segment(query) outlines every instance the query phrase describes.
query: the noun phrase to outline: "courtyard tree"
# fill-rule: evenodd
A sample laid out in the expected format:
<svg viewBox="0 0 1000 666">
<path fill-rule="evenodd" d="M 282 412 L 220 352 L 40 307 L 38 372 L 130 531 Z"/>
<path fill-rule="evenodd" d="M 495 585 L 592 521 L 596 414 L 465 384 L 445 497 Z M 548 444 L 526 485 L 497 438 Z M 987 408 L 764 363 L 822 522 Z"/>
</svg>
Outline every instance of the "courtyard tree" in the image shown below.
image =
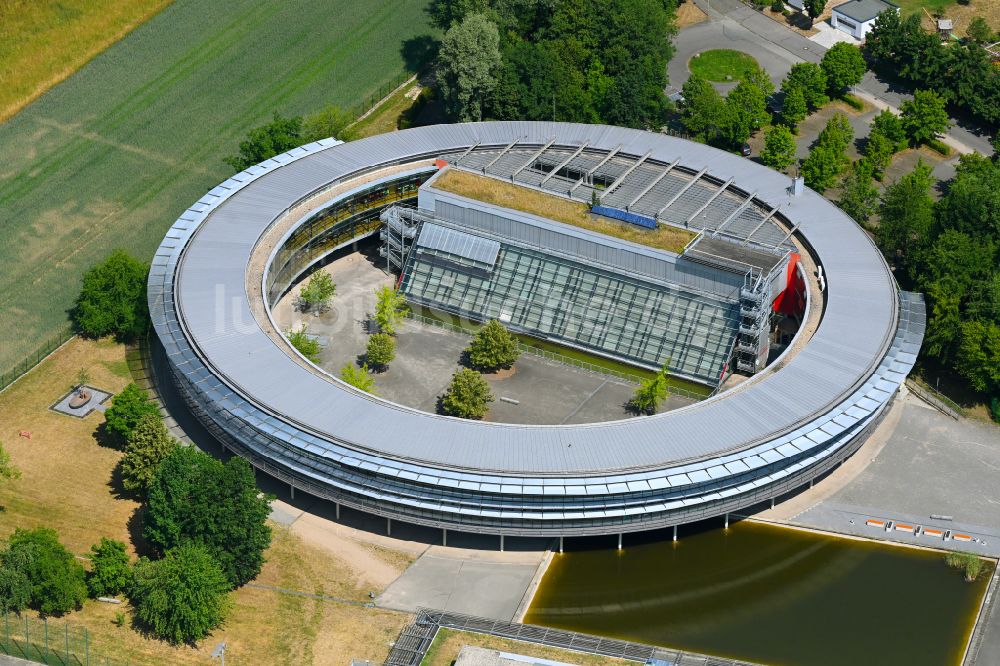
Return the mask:
<svg viewBox="0 0 1000 666">
<path fill-rule="evenodd" d="M 302 118 L 298 116 L 286 118 L 275 112 L 272 121 L 264 125 L 250 130 L 246 139 L 239 143 L 239 154 L 222 159 L 237 172 L 245 170 L 268 159 L 302 145 L 303 141 L 302 136 L 303 123 Z"/>
<path fill-rule="evenodd" d="M 308 329 L 305 325 L 298 329 L 290 329 L 286 332 L 286 336 L 289 342 L 295 349 L 312 363 L 318 363 L 321 350 L 321 346 L 316 337 L 308 334 Z"/>
<path fill-rule="evenodd" d="M 24 592 L 28 592 L 28 606 L 45 615 L 59 615 L 81 608 L 87 594 L 84 568 L 60 542 L 55 530 L 40 527 L 32 529 L 17 528 L 9 539 L 8 549 L 0 554 L 0 568 L 19 573 L 6 573 L 4 577 L 12 596 L 5 602 L 11 606 L 24 601 Z"/>
<path fill-rule="evenodd" d="M 786 94 L 794 88 L 799 88 L 802 92 L 806 103 L 810 110 L 814 110 L 826 104 L 829 100 L 826 92 L 828 85 L 827 76 L 819 65 L 809 62 L 804 62 L 793 65 L 782 84 L 782 89 Z"/>
<path fill-rule="evenodd" d="M 879 193 L 872 183 L 871 168 L 863 161 L 858 161 L 845 175 L 841 183 L 841 194 L 837 202 L 838 206 L 855 220 L 861 223 L 866 223 L 878 207 L 879 199 Z"/>
<path fill-rule="evenodd" d="M 654 377 L 643 380 L 630 401 L 628 406 L 635 412 L 648 415 L 655 414 L 661 403 L 669 396 L 669 375 L 668 362 L 664 364 Z"/>
<path fill-rule="evenodd" d="M 176 447 L 158 467 L 147 494 L 147 510 L 144 517 L 143 536 L 159 552 L 165 552 L 187 543 L 201 544 L 218 563 L 230 587 L 234 588 L 256 578 L 264 562 L 264 551 L 270 543 L 271 531 L 266 522 L 270 512 L 270 498 L 260 494 L 256 486 L 253 467 L 243 458 L 234 457 L 224 463 L 192 447 Z"/>
<path fill-rule="evenodd" d="M 380 332 L 369 336 L 366 349 L 365 360 L 370 367 L 382 372 L 395 357 L 396 345 L 395 338 L 385 333 Z"/>
<path fill-rule="evenodd" d="M 406 316 L 408 309 L 404 296 L 390 286 L 382 286 L 376 290 L 376 302 L 374 319 L 379 331 L 391 335 L 395 335 L 399 321 Z"/>
<path fill-rule="evenodd" d="M 904 101 L 901 107 L 901 121 L 903 128 L 911 142 L 915 145 L 920 145 L 934 139 L 940 134 L 946 131 L 949 125 L 949 117 L 945 107 L 945 98 L 933 90 L 916 90 L 912 100 Z"/>
<path fill-rule="evenodd" d="M 795 160 L 796 144 L 791 131 L 787 126 L 779 124 L 772 127 L 765 135 L 765 145 L 760 154 L 761 159 L 764 164 L 775 169 L 784 169 L 791 165 Z"/>
<path fill-rule="evenodd" d="M 376 395 L 374 378 L 371 373 L 367 364 L 363 364 L 360 368 L 352 363 L 348 363 L 343 366 L 340 371 L 340 379 L 351 386 L 372 395 Z"/>
<path fill-rule="evenodd" d="M 147 559 L 140 560 L 135 567 L 135 581 L 131 595 L 137 621 L 158 637 L 174 643 L 192 643 L 206 636 L 222 623 L 231 604 L 227 594 L 229 581 L 209 550 L 197 543 L 187 542 L 167 551 L 162 559 L 151 561 Z"/>
<path fill-rule="evenodd" d="M 797 126 L 808 115 L 808 108 L 804 94 L 801 86 L 793 86 L 785 92 L 781 113 L 781 121 L 790 128 L 793 132 L 797 131 Z"/>
<path fill-rule="evenodd" d="M 461 368 L 454 375 L 445 393 L 441 399 L 441 410 L 446 414 L 468 419 L 481 419 L 485 416 L 494 397 L 485 379 L 477 372 L 468 368 Z"/>
<path fill-rule="evenodd" d="M 860 82 L 867 70 L 867 66 L 861 51 L 857 46 L 844 42 L 837 42 L 823 56 L 820 65 L 827 79 L 827 90 L 832 97 L 840 97 L 850 87 Z"/>
<path fill-rule="evenodd" d="M 462 122 L 483 120 L 483 100 L 493 94 L 502 65 L 498 27 L 483 13 L 473 12 L 468 14 L 458 23 L 452 25 L 443 37 L 438 57 L 437 80 L 446 111 L 452 119 Z"/>
<path fill-rule="evenodd" d="M 304 312 L 312 312 L 318 314 L 324 312 L 330 308 L 331 301 L 336 292 L 336 286 L 330 274 L 322 269 L 313 273 L 306 284 L 300 291 L 296 304 L 298 308 Z"/>
<path fill-rule="evenodd" d="M 145 414 L 140 419 L 125 442 L 124 453 L 120 464 L 121 468 L 122 484 L 126 490 L 144 495 L 153 479 L 158 466 L 179 444 L 169 433 L 159 414 Z"/>
<path fill-rule="evenodd" d="M 159 409 L 146 392 L 134 383 L 130 383 L 119 393 L 112 398 L 112 405 L 104 413 L 107 431 L 118 437 L 123 441 L 127 441 L 142 418 L 146 415 L 152 415 L 159 418 Z"/>
<path fill-rule="evenodd" d="M 520 355 L 518 340 L 496 319 L 490 321 L 478 331 L 467 349 L 469 363 L 472 367 L 482 371 L 490 372 L 511 367 Z"/>
<path fill-rule="evenodd" d="M 81 290 L 71 314 L 76 329 L 86 337 L 97 338 L 110 335 L 123 342 L 131 341 L 146 332 L 149 320 L 146 287 L 149 265 L 132 257 L 122 250 L 115 250 L 108 258 L 88 270 L 83 277 Z"/>
<path fill-rule="evenodd" d="M 115 596 L 129 589 L 133 580 L 133 568 L 124 542 L 102 537 L 99 543 L 91 546 L 91 570 L 87 576 L 87 587 L 92 597 Z"/>
</svg>

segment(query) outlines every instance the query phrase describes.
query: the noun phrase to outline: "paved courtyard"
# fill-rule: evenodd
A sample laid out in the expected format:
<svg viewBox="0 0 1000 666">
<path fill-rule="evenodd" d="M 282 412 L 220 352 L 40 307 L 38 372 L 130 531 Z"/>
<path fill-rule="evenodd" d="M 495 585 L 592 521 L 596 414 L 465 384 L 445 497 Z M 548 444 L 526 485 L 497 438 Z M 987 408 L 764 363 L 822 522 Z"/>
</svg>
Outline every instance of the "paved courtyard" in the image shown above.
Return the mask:
<svg viewBox="0 0 1000 666">
<path fill-rule="evenodd" d="M 594 373 L 525 353 L 518 360 L 511 375 L 486 376 L 495 397 L 486 420 L 501 422 L 536 424 L 588 423 L 633 417 L 624 407 L 634 393 L 635 385 L 606 375 Z M 367 339 L 367 322 L 375 304 L 374 289 L 393 283 L 379 266 L 362 254 L 352 253 L 326 266 L 338 287 L 331 311 L 317 317 L 294 312 L 292 306 L 293 290 L 275 307 L 275 319 L 282 331 L 305 324 L 310 334 L 317 335 L 324 345 L 319 365 L 336 377 L 345 364 L 354 364 L 363 356 Z M 439 397 L 445 392 L 452 375 L 461 367 L 459 361 L 471 336 L 407 319 L 398 332 L 396 357 L 386 372 L 376 375 L 376 391 L 380 397 L 428 412 L 436 412 Z M 671 395 L 663 409 L 676 409 L 692 401 Z"/>
</svg>

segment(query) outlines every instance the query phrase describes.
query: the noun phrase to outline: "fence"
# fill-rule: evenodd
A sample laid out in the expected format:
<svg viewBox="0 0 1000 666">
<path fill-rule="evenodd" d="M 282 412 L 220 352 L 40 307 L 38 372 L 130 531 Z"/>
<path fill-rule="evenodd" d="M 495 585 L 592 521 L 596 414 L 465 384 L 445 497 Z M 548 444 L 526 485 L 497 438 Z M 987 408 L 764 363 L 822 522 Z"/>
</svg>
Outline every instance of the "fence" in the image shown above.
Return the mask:
<svg viewBox="0 0 1000 666">
<path fill-rule="evenodd" d="M 642 663 L 655 659 L 671 664 L 683 664 L 687 666 L 754 666 L 749 662 L 685 652 L 637 643 L 532 625 L 512 623 L 444 611 L 421 608 L 415 621 L 404 629 L 385 662 L 385 666 L 417 666 L 422 660 L 440 628 L 446 628 L 495 636 L 503 638 Z"/>
<path fill-rule="evenodd" d="M 621 371 L 615 369 L 546 350 L 519 341 L 518 345 L 521 352 L 581 369 L 592 373 L 614 377 L 635 384 L 640 384 L 646 378 L 639 375 Z M 465 334 L 474 334 L 476 330 L 457 325 L 435 318 L 428 317 L 409 311 L 407 316 L 419 322 L 454 332 Z M 678 386 L 670 385 L 670 394 L 681 396 L 696 401 L 704 400 L 708 396 L 691 391 Z"/>
<path fill-rule="evenodd" d="M 37 365 L 50 354 L 71 338 L 75 333 L 71 326 L 67 326 L 61 331 L 47 340 L 34 351 L 0 375 L 0 392 Z"/>
<path fill-rule="evenodd" d="M 7 613 L 3 620 L 4 633 L 0 645 L 0 652 L 7 655 L 53 666 L 120 666 L 129 662 L 114 661 L 96 654 L 89 631 L 84 627 L 76 627 L 65 621 L 50 621 L 46 618 L 38 618 Z"/>
<path fill-rule="evenodd" d="M 397 76 L 389 83 L 383 85 L 375 92 L 351 110 L 353 116 L 358 120 L 370 111 L 382 100 L 409 79 L 415 76 L 412 72 L 404 71 Z"/>
</svg>

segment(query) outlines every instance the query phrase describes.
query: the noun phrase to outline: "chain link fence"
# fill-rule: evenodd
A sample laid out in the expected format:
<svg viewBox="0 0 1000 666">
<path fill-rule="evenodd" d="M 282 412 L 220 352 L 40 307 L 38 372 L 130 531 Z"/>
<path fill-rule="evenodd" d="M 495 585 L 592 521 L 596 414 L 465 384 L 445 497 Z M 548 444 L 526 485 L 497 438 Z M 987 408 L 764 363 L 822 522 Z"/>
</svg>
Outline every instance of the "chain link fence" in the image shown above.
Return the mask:
<svg viewBox="0 0 1000 666">
<path fill-rule="evenodd" d="M 71 326 L 67 326 L 62 330 L 52 336 L 18 362 L 4 371 L 0 376 L 0 391 L 4 390 L 12 383 L 32 369 L 50 354 L 74 336 L 75 332 Z"/>
<path fill-rule="evenodd" d="M 42 618 L 6 613 L 3 619 L 3 634 L 0 643 L 0 652 L 7 655 L 54 666 L 123 666 L 129 663 L 110 659 L 100 655 L 95 651 L 90 634 L 86 627 L 75 626 L 65 621 L 51 621 L 47 618 Z"/>
</svg>

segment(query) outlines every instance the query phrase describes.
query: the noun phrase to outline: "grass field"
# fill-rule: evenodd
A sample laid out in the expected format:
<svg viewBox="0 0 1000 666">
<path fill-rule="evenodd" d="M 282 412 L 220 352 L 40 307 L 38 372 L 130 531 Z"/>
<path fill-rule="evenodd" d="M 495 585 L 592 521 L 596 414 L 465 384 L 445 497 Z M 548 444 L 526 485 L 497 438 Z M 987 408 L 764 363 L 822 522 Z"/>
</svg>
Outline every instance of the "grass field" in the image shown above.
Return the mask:
<svg viewBox="0 0 1000 666">
<path fill-rule="evenodd" d="M 65 394 L 80 368 L 88 369 L 92 385 L 117 392 L 132 378 L 124 346 L 74 339 L 0 395 L 0 437 L 23 477 L 0 485 L 0 539 L 19 527 L 49 526 L 56 529 L 71 552 L 84 556 L 102 535 L 129 542 L 140 529 L 136 502 L 119 497 L 110 481 L 121 452 L 98 444 L 92 434 L 104 418 L 95 412 L 81 420 L 48 411 L 48 406 Z M 130 629 L 113 625 L 114 613 L 130 608 L 88 601 L 81 611 L 68 614 L 65 619 L 76 630 L 85 626 L 91 635 L 91 656 L 107 657 L 121 664 L 211 664 L 210 651 L 220 640 L 227 643 L 227 656 L 235 664 L 347 664 L 353 657 L 381 663 L 402 626 L 410 619 L 407 615 L 288 594 L 268 589 L 245 587 L 234 593 L 234 608 L 225 624 L 196 647 L 174 647 Z M 312 545 L 287 529 L 273 524 L 274 536 L 263 571 L 254 584 L 364 602 L 372 585 L 356 573 L 353 565 L 325 549 Z M 385 549 L 368 548 L 371 555 L 401 573 L 412 558 Z M 30 431 L 31 439 L 18 436 L 20 431 Z M 54 626 L 61 630 L 63 619 L 56 619 Z"/>
<path fill-rule="evenodd" d="M 688 67 L 693 74 L 697 74 L 710 81 L 717 82 L 724 82 L 728 80 L 736 81 L 742 79 L 746 71 L 752 67 L 757 66 L 757 61 L 751 56 L 743 52 L 729 49 L 717 49 L 702 52 L 689 60 Z"/>
<path fill-rule="evenodd" d="M 276 110 L 286 115 L 310 112 L 330 103 L 349 108 L 408 70 L 417 70 L 414 53 L 423 53 L 431 30 L 424 0 L 316 1 L 237 0 L 224 3 L 177 0 L 0 127 L 0 327 L 0 374 L 32 351 L 42 340 L 63 327 L 84 270 L 118 246 L 148 260 L 172 220 L 231 172 L 220 160 L 233 152 L 248 128 L 261 124 Z"/>
<path fill-rule="evenodd" d="M 0 5 L 0 122 L 6 120 L 45 91 L 68 76 L 131 30 L 164 8 L 172 0 L 121 0 L 99 3 L 88 0 L 62 0 L 58 2 L 37 0 L 1 0 Z"/>
</svg>

